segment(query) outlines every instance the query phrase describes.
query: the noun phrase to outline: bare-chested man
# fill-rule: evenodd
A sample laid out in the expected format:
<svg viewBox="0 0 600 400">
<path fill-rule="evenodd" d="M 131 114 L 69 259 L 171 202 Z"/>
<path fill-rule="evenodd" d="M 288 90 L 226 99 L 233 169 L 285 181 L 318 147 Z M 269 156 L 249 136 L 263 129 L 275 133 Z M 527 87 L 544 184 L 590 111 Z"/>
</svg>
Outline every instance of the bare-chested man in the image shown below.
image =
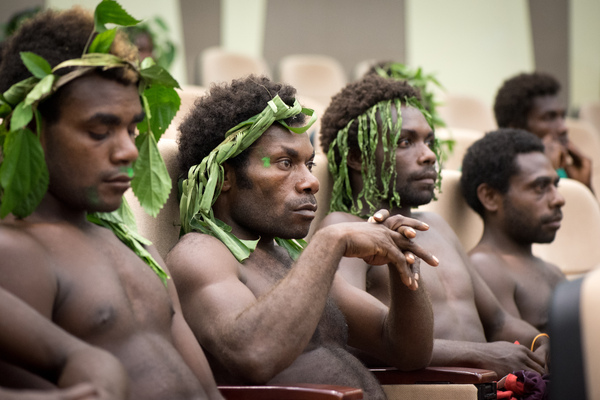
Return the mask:
<svg viewBox="0 0 600 400">
<path fill-rule="evenodd" d="M 102 67 L 89 69 L 67 68 L 83 73 L 66 83 L 59 79 L 53 82 L 58 89 L 39 105 L 41 127 L 39 137 L 49 176 L 48 190 L 30 215 L 20 219 L 11 214 L 0 222 L 0 261 L 1 285 L 68 332 L 88 343 L 109 351 L 122 363 L 130 379 L 130 399 L 190 399 L 221 398 L 204 355 L 183 317 L 173 282 L 169 280 L 165 285 L 153 270 L 110 230 L 87 221 L 88 212 L 109 212 L 120 208 L 123 193 L 130 187 L 132 163 L 139 157 L 134 140 L 136 126 L 144 117 L 138 86 L 140 76 L 133 67 L 110 58 L 111 64 L 122 65 L 106 70 Z M 18 56 L 20 52 L 31 51 L 44 58 L 53 66 L 65 60 L 80 58 L 94 29 L 94 17 L 89 13 L 77 8 L 64 12 L 46 11 L 22 26 L 5 47 L 0 72 L 0 92 L 32 75 Z M 4 167 L 14 153 L 17 134 L 28 142 L 20 148 L 20 167 L 39 155 L 30 150 L 39 138 L 24 130 L 14 130 L 24 114 L 14 110 L 8 135 L 4 142 Z M 112 46 L 112 55 L 136 64 L 136 52 L 118 35 Z M 47 73 L 44 63 L 29 56 L 30 66 L 38 76 Z M 19 176 L 25 186 L 33 178 L 31 170 L 23 170 Z M 3 203 L 7 201 L 11 182 L 2 181 L 4 191 Z M 151 246 L 149 250 L 159 264 L 164 263 Z M 26 203 L 18 203 L 15 209 L 22 213 Z M 2 169 L 3 175 L 13 172 L 7 167 Z M 36 131 L 35 118 L 29 126 Z"/>
<path fill-rule="evenodd" d="M 516 340 L 528 346 L 539 332 L 528 324 L 507 314 L 472 265 L 453 231 L 438 214 L 423 212 L 412 212 L 411 208 L 432 201 L 437 176 L 434 133 L 420 109 L 416 91 L 406 83 L 371 75 L 348 85 L 334 97 L 321 122 L 321 143 L 325 151 L 329 151 L 329 164 L 334 180 L 331 207 L 333 212 L 323 220 L 322 226 L 327 227 L 343 222 L 356 221 L 378 208 L 389 207 L 392 214 L 415 218 L 430 225 L 428 231 L 418 233 L 414 242 L 438 255 L 440 267 L 421 269 L 434 309 L 434 347 L 431 366 L 459 366 L 492 369 L 502 376 L 514 370 L 527 369 L 544 372 L 545 358 L 540 354 L 535 354 L 525 347 L 514 344 Z M 389 285 L 389 277 L 386 269 L 355 259 L 344 258 L 340 264 L 340 273 L 353 285 L 372 294 L 387 304 L 394 291 Z M 401 122 L 397 120 L 401 110 Z"/>
<path fill-rule="evenodd" d="M 380 224 L 354 223 L 330 227 L 316 234 L 294 263 L 296 241 L 307 234 L 317 206 L 314 194 L 319 190 L 319 182 L 312 173 L 314 150 L 305 131 L 308 127 L 301 106 L 294 100 L 295 90 L 287 85 L 275 83 L 266 78 L 252 76 L 224 85 L 212 87 L 210 93 L 199 100 L 180 128 L 179 150 L 182 177 L 182 225 L 187 232 L 166 259 L 178 288 L 185 316 L 203 347 L 219 383 L 321 383 L 360 387 L 368 399 L 384 397 L 381 387 L 370 372 L 345 349 L 347 343 L 371 353 L 404 370 L 417 369 L 428 365 L 431 353 L 433 324 L 430 304 L 417 273 L 406 261 L 400 249 L 414 253 L 435 266 L 436 259 L 406 238 L 414 236 L 414 229 L 426 229 L 419 221 L 391 218 L 385 222 L 394 230 Z M 336 278 L 337 265 L 342 256 L 363 258 L 377 264 L 389 263 L 391 285 L 395 288 L 389 308 L 371 296 Z M 201 198 L 205 205 L 193 201 L 194 196 Z M 232 158 L 231 147 L 239 149 Z M 218 185 L 213 196 L 212 181 Z"/>
<path fill-rule="evenodd" d="M 0 288 L 0 348 L 3 359 L 56 382 L 61 389 L 46 391 L 15 391 L 0 387 L 0 397 L 4 400 L 122 400 L 127 399 L 128 382 L 125 371 L 117 359 L 107 352 L 84 343 L 61 329 L 10 293 Z"/>
<path fill-rule="evenodd" d="M 550 161 L 544 153 L 544 146 L 539 138 L 528 132 L 515 129 L 501 129 L 490 133 L 470 146 L 463 160 L 461 183 L 462 192 L 467 202 L 484 220 L 484 232 L 477 246 L 469 252 L 471 261 L 506 310 L 515 317 L 524 319 L 542 332 L 546 331 L 548 320 L 548 308 L 554 287 L 566 278 L 558 267 L 532 255 L 532 243 L 549 243 L 553 241 L 562 219 L 561 208 L 564 204 L 564 199 L 557 190 L 559 178 Z"/>
</svg>

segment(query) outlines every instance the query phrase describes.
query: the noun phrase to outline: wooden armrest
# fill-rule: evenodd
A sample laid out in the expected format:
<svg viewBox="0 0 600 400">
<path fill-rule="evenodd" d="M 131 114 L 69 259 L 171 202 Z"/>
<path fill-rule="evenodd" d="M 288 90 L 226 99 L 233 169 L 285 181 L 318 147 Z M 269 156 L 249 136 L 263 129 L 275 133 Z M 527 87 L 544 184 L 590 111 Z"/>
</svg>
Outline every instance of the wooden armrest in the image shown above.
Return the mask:
<svg viewBox="0 0 600 400">
<path fill-rule="evenodd" d="M 477 384 L 493 382 L 498 379 L 497 375 L 494 371 L 474 368 L 452 367 L 429 367 L 414 371 L 404 372 L 392 367 L 384 367 L 382 368 L 372 368 L 370 369 L 382 385 L 405 384 L 422 384 L 441 383 L 464 384 Z"/>
<path fill-rule="evenodd" d="M 312 400 L 332 400 L 336 399 L 349 400 L 358 400 L 363 399 L 363 393 L 361 389 L 335 385 L 313 384 L 294 384 L 292 385 L 247 386 L 219 386 L 220 393 L 228 400 L 301 400 L 305 399 Z"/>
</svg>

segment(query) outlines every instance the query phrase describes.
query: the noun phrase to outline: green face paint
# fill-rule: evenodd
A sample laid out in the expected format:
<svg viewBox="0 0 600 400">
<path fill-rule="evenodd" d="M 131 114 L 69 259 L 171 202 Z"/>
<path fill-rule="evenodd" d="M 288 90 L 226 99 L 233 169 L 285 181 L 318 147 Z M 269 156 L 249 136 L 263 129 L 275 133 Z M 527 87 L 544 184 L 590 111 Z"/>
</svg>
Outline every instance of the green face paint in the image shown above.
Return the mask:
<svg viewBox="0 0 600 400">
<path fill-rule="evenodd" d="M 132 166 L 127 166 L 129 167 L 120 167 L 119 170 L 124 173 L 126 173 L 128 177 L 133 178 L 134 174 L 134 171 Z"/>
<path fill-rule="evenodd" d="M 268 157 L 263 157 L 262 159 L 264 167 L 266 168 L 270 167 L 270 157 L 266 156 Z"/>
</svg>

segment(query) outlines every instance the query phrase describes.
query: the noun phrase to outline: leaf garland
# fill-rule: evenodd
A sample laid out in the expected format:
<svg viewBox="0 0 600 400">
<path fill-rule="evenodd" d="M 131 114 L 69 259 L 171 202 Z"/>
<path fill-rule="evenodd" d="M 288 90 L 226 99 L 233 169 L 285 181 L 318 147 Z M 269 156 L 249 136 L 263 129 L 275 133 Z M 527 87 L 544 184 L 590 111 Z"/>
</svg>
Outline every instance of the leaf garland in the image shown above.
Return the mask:
<svg viewBox="0 0 600 400">
<path fill-rule="evenodd" d="M 39 139 L 41 127 L 41 116 L 37 110 L 40 103 L 70 81 L 85 75 L 97 68 L 130 68 L 138 72 L 140 97 L 146 115 L 140 126 L 144 127 L 136 139 L 139 155 L 134 165 L 135 176 L 132 181 L 132 188 L 141 205 L 148 214 L 156 216 L 167 200 L 171 187 L 171 180 L 156 143 L 165 131 L 180 106 L 180 99 L 175 89 L 180 86 L 171 75 L 148 58 L 142 65 L 123 60 L 109 53 L 118 28 L 108 29 L 105 24 L 115 24 L 121 26 L 131 26 L 140 22 L 127 13 L 116 0 L 103 0 L 97 5 L 94 16 L 96 36 L 79 59 L 67 60 L 52 68 L 44 58 L 30 52 L 21 52 L 21 59 L 32 76 L 12 86 L 0 96 L 0 116 L 3 120 L 0 126 L 0 219 L 11 213 L 19 218 L 24 218 L 35 210 L 47 191 L 49 178 L 43 151 Z M 121 208 L 112 213 L 95 213 L 88 216 L 89 220 L 110 229 L 154 270 L 166 284 L 167 275 L 143 246 L 151 243 L 136 233 L 130 213 L 123 211 L 129 209 L 124 199 Z M 55 74 L 59 69 L 73 67 L 73 71 L 61 76 Z M 35 122 L 35 133 L 26 127 Z M 90 38 L 95 37 L 92 31 Z"/>
<path fill-rule="evenodd" d="M 197 231 L 214 236 L 223 242 L 236 258 L 240 262 L 244 261 L 256 247 L 258 240 L 252 241 L 238 239 L 232 232 L 232 228 L 223 222 L 215 218 L 212 207 L 219 195 L 223 183 L 224 175 L 222 164 L 229 159 L 239 155 L 253 143 L 276 121 L 292 132 L 300 134 L 306 132 L 316 120 L 316 115 L 313 110 L 301 107 L 298 101 L 294 100 L 294 105 L 290 108 L 278 95 L 269 101 L 267 107 L 260 113 L 237 125 L 226 132 L 225 139 L 202 160 L 200 164 L 190 167 L 187 178 L 181 181 L 180 216 L 183 232 Z M 287 250 L 292 258 L 297 258 L 305 245 L 305 241 L 287 240 L 276 238 L 276 242 Z M 308 123 L 302 127 L 290 127 L 283 121 L 300 113 L 311 117 Z"/>
</svg>

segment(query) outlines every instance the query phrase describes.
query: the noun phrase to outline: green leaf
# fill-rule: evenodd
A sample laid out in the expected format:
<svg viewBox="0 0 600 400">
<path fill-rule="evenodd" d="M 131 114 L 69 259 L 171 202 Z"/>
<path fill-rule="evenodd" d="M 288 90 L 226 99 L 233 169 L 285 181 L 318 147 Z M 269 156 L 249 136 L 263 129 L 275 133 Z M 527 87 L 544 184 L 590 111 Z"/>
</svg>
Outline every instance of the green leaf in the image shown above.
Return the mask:
<svg viewBox="0 0 600 400">
<path fill-rule="evenodd" d="M 156 65 L 156 62 L 150 57 L 146 57 L 141 63 L 141 69 L 146 69 L 154 65 Z"/>
<path fill-rule="evenodd" d="M 155 217 L 163 206 L 168 198 L 171 188 L 171 180 L 153 135 L 147 133 L 138 135 L 136 139 L 136 145 L 139 152 L 139 156 L 134 165 L 134 178 L 132 181 L 132 188 L 141 205 L 148 214 Z"/>
<path fill-rule="evenodd" d="M 33 117 L 33 113 L 31 105 L 27 105 L 23 102 L 18 104 L 13 113 L 10 120 L 10 131 L 17 131 L 26 126 L 31 121 Z"/>
<path fill-rule="evenodd" d="M 29 129 L 22 130 L 9 132 L 4 142 L 4 158 L 0 170 L 0 184 L 4 190 L 0 211 L 0 218 L 4 218 L 10 212 L 17 211 L 20 218 L 32 212 L 39 203 L 46 191 L 48 182 L 47 168 L 45 162 L 43 150 L 39 140 Z"/>
<path fill-rule="evenodd" d="M 137 124 L 137 127 L 139 134 L 143 134 L 148 132 L 149 130 L 149 124 L 148 120 L 151 119 L 151 115 L 150 106 L 148 102 L 148 100 L 144 94 L 141 94 L 141 101 L 145 114 L 144 119 Z"/>
<path fill-rule="evenodd" d="M 111 23 L 123 26 L 130 26 L 138 24 L 141 21 L 134 18 L 125 11 L 119 3 L 113 0 L 104 0 L 95 8 L 94 18 L 96 31 L 101 33 L 107 30 L 104 24 Z"/>
<path fill-rule="evenodd" d="M 61 63 L 53 68 L 53 72 L 66 67 L 80 66 L 97 67 L 104 67 L 105 69 L 117 67 L 121 67 L 127 63 L 125 61 L 111 54 L 95 53 L 85 54 L 81 58 L 68 60 Z"/>
<path fill-rule="evenodd" d="M 37 101 L 45 97 L 50 94 L 52 90 L 52 86 L 56 78 L 53 74 L 49 74 L 44 77 L 29 93 L 26 97 L 24 103 L 26 105 L 31 105 Z"/>
<path fill-rule="evenodd" d="M 30 52 L 21 52 L 20 55 L 23 62 L 27 68 L 33 75 L 35 77 L 41 79 L 52 72 L 52 69 L 49 63 L 42 57 L 34 53 Z"/>
<path fill-rule="evenodd" d="M 88 53 L 109 53 L 111 47 L 117 32 L 117 28 L 112 28 L 114 29 L 107 30 L 97 35 L 94 39 L 88 50 Z"/>
<path fill-rule="evenodd" d="M 3 95 L 6 102 L 13 106 L 15 106 L 19 103 L 24 100 L 27 95 L 31 90 L 39 81 L 39 79 L 35 77 L 30 77 L 11 86 Z"/>
<path fill-rule="evenodd" d="M 12 107 L 6 102 L 1 99 L 0 100 L 0 119 L 4 118 L 9 115 L 12 111 Z"/>
<path fill-rule="evenodd" d="M 151 66 L 140 70 L 140 73 L 143 78 L 147 80 L 150 85 L 157 84 L 162 85 L 173 88 L 180 88 L 179 84 L 165 69 L 157 65 L 153 65 Z"/>
<path fill-rule="evenodd" d="M 181 102 L 180 98 L 175 89 L 163 86 L 152 86 L 145 90 L 144 94 L 150 106 L 151 117 L 150 120 L 150 129 L 156 141 L 158 141 L 160 137 L 166 130 L 175 115 L 179 109 Z"/>
</svg>

